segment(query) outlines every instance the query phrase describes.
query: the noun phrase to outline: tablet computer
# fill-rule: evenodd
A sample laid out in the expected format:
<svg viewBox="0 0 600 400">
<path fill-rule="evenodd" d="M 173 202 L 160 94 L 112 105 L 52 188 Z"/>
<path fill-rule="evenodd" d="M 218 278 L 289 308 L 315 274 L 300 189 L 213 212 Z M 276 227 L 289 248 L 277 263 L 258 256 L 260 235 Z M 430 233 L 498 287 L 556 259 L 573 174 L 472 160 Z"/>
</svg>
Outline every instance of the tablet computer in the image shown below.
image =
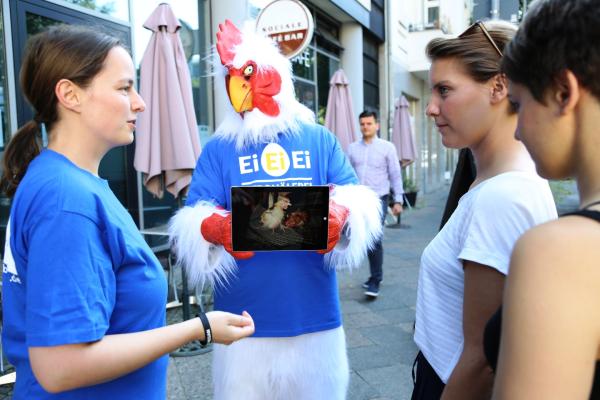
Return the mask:
<svg viewBox="0 0 600 400">
<path fill-rule="evenodd" d="M 276 187 L 258 186 L 246 187 L 235 186 L 231 188 L 232 236 L 233 251 L 269 251 L 292 250 L 322 250 L 327 248 L 329 201 L 329 186 Z"/>
</svg>

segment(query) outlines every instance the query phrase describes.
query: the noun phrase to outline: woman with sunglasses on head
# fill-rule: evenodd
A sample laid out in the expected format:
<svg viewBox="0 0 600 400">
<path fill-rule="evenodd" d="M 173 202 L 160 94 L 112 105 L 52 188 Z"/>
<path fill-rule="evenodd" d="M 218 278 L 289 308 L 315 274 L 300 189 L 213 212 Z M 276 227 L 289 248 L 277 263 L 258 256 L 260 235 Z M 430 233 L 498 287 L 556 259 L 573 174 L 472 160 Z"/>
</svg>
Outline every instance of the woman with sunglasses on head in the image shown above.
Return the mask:
<svg viewBox="0 0 600 400">
<path fill-rule="evenodd" d="M 229 343 L 254 333 L 254 324 L 249 315 L 213 312 L 176 324 L 165 326 L 167 286 L 162 267 L 138 231 L 131 217 L 98 174 L 99 162 L 111 148 L 133 142 L 136 115 L 144 110 L 145 104 L 135 89 L 135 69 L 130 56 L 117 39 L 94 30 L 69 25 L 51 28 L 31 38 L 24 55 L 20 78 L 23 92 L 36 116 L 16 132 L 4 152 L 3 188 L 13 200 L 6 236 L 3 275 L 3 316 L 2 343 L 7 356 L 17 373 L 13 399 L 161 399 L 166 399 L 168 353 L 191 341 Z M 41 150 L 38 141 L 44 124 L 48 132 L 49 148 Z"/>
<path fill-rule="evenodd" d="M 511 269 L 506 286 L 500 354 L 493 398 L 497 400 L 562 399 L 574 400 L 600 399 L 600 159 L 600 79 L 600 7 L 597 0 L 547 0 L 536 2 L 528 12 L 515 38 L 508 47 L 502 67 L 509 80 L 509 97 L 519 106 L 517 136 L 530 152 L 540 175 L 552 179 L 576 178 L 580 200 L 580 210 L 530 230 L 517 242 L 511 260 Z"/>
<path fill-rule="evenodd" d="M 427 53 L 432 62 L 430 73 L 431 96 L 426 111 L 428 116 L 434 119 L 446 147 L 456 149 L 469 148 L 477 165 L 475 179 L 444 226 L 423 252 L 417 294 L 415 341 L 420 351 L 416 360 L 416 378 L 412 399 L 489 399 L 494 377 L 483 353 L 482 338 L 485 324 L 500 304 L 511 251 L 518 237 L 530 227 L 557 217 L 555 205 L 547 182 L 536 175 L 534 165 L 524 146 L 513 137 L 518 118 L 507 96 L 507 82 L 500 70 L 503 49 L 517 30 L 511 23 L 498 22 L 476 23 L 457 38 L 432 40 L 427 47 Z"/>
</svg>

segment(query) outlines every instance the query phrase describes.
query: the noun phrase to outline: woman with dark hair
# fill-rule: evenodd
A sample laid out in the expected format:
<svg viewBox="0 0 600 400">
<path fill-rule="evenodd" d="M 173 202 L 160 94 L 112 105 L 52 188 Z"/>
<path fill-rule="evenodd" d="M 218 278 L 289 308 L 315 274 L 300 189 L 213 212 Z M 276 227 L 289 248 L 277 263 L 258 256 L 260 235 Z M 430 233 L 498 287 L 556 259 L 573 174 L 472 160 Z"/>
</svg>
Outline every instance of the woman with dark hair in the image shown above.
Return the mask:
<svg viewBox="0 0 600 400">
<path fill-rule="evenodd" d="M 441 230 L 422 253 L 417 295 L 415 341 L 420 351 L 416 360 L 416 379 L 412 399 L 480 399 L 489 397 L 494 378 L 483 353 L 482 339 L 485 323 L 500 304 L 512 246 L 526 229 L 556 217 L 556 211 L 548 183 L 537 175 L 532 161 L 524 146 L 514 138 L 516 115 L 507 96 L 507 82 L 500 70 L 503 49 L 517 30 L 512 24 L 498 21 L 474 24 L 457 38 L 432 40 L 427 47 L 427 53 L 432 62 L 430 73 L 431 95 L 426 114 L 434 119 L 445 147 L 470 150 L 476 166 L 476 177 Z"/>
<path fill-rule="evenodd" d="M 509 80 L 509 96 L 518 108 L 517 136 L 530 152 L 540 175 L 552 179 L 576 178 L 580 200 L 579 210 L 530 230 L 518 240 L 511 258 L 511 270 L 507 281 L 500 352 L 494 395 L 496 400 L 547 399 L 600 399 L 600 223 L 600 133 L 598 127 L 600 119 L 600 7 L 597 0 L 546 0 L 537 2 L 528 12 L 515 38 L 508 46 L 502 66 Z"/>
<path fill-rule="evenodd" d="M 7 232 L 3 273 L 3 345 L 8 358 L 17 371 L 14 399 L 164 399 L 166 394 L 167 353 L 193 340 L 228 343 L 254 333 L 253 321 L 247 313 L 242 316 L 215 311 L 175 325 L 165 326 L 166 282 L 162 267 L 139 233 L 132 219 L 98 174 L 99 162 L 111 148 L 132 143 L 137 113 L 144 111 L 145 104 L 134 88 L 135 70 L 130 56 L 117 39 L 86 28 L 61 26 L 32 37 L 27 47 L 21 72 L 21 87 L 36 116 L 19 130 L 8 145 L 4 157 L 3 186 L 9 196 L 14 196 Z M 42 123 L 46 127 L 49 140 L 48 149 L 40 149 L 38 137 Z"/>
</svg>

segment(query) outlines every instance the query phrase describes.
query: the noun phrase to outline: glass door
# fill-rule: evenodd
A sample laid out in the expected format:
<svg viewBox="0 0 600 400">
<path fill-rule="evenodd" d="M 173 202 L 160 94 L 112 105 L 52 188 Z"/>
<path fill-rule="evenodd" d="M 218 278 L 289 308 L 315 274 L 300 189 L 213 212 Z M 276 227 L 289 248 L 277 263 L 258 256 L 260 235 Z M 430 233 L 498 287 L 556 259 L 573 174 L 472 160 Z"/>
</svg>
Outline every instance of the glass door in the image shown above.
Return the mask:
<svg viewBox="0 0 600 400">
<path fill-rule="evenodd" d="M 10 9 L 2 12 L 10 12 L 12 31 L 13 64 L 16 72 L 16 95 L 17 125 L 21 126 L 32 118 L 33 113 L 31 108 L 23 96 L 19 87 L 18 78 L 23 56 L 23 50 L 29 37 L 57 24 L 80 24 L 100 29 L 119 38 L 129 48 L 131 47 L 130 30 L 128 25 L 97 17 L 48 2 L 37 0 L 13 0 L 9 2 Z M 100 165 L 99 174 L 109 182 L 110 187 L 135 220 L 137 220 L 137 195 L 136 176 L 133 166 L 134 146 L 129 146 L 112 149 L 105 157 Z M 11 204 L 10 199 L 0 194 L 0 243 L 4 243 L 5 232 Z M 5 110 L 4 99 L 8 98 L 2 90 L 2 105 L 0 109 L 2 113 L 2 128 L 9 129 L 4 116 L 8 114 Z M 4 139 L 9 140 L 11 132 L 6 132 Z M 3 141 L 0 151 L 5 150 Z M 5 74 L 1 73 L 3 85 Z M 4 50 L 0 56 L 4 58 Z M 4 252 L 1 245 L 0 252 Z"/>
<path fill-rule="evenodd" d="M 18 0 L 10 2 L 11 21 L 13 22 L 12 38 L 14 51 L 14 67 L 17 74 L 21 67 L 23 52 L 28 38 L 54 25 L 61 24 L 79 24 L 101 30 L 119 38 L 126 47 L 131 48 L 131 40 L 130 29 L 128 25 L 105 19 L 47 2 L 36 0 Z M 134 219 L 137 220 L 138 210 L 136 176 L 133 166 L 134 144 L 113 149 L 105 156 L 100 166 L 99 175 L 108 180 L 110 186 L 117 197 L 128 210 Z M 18 125 L 21 126 L 32 118 L 33 111 L 18 88 L 16 95 Z"/>
</svg>

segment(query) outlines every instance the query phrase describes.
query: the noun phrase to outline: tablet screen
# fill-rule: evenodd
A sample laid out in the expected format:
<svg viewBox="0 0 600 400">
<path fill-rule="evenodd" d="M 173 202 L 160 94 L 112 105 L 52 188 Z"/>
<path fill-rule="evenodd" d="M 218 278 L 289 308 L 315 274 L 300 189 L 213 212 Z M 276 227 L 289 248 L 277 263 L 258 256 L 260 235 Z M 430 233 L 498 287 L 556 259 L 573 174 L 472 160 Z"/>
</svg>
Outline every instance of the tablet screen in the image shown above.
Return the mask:
<svg viewBox="0 0 600 400">
<path fill-rule="evenodd" d="M 266 251 L 289 250 L 321 250 L 327 247 L 328 226 L 329 186 L 284 187 L 246 186 L 231 188 L 232 210 L 232 235 L 234 251 Z"/>
</svg>

